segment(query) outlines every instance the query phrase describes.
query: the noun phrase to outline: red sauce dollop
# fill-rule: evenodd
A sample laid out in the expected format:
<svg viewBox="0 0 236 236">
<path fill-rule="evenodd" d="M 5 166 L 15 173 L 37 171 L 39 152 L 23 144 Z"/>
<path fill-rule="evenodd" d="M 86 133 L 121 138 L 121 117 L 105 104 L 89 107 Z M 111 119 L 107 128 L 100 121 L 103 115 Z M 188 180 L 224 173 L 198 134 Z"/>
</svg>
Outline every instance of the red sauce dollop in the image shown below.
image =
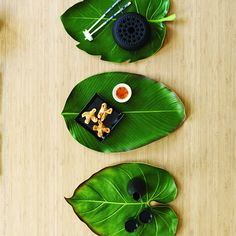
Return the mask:
<svg viewBox="0 0 236 236">
<path fill-rule="evenodd" d="M 119 88 L 118 88 L 116 92 L 116 96 L 120 99 L 125 99 L 128 95 L 128 91 L 125 87 L 121 87 Z"/>
</svg>

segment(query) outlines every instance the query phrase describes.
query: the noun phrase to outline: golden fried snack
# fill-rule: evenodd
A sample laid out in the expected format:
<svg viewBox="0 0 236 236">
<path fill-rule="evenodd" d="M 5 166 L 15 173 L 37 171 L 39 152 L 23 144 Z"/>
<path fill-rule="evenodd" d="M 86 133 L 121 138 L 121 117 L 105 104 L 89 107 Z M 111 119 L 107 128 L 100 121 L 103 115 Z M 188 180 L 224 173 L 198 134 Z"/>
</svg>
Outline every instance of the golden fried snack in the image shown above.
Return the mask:
<svg viewBox="0 0 236 236">
<path fill-rule="evenodd" d="M 107 115 L 112 114 L 113 110 L 112 108 L 107 109 L 107 105 L 106 103 L 102 103 L 100 110 L 98 114 L 98 118 L 102 121 L 104 121 L 106 119 Z"/>
<path fill-rule="evenodd" d="M 96 110 L 94 107 L 91 111 L 85 112 L 82 114 L 83 119 L 85 117 L 86 118 L 85 121 L 86 124 L 89 124 L 91 120 L 95 123 L 98 121 L 97 117 L 95 115 Z"/>
<path fill-rule="evenodd" d="M 93 131 L 97 131 L 97 136 L 101 138 L 103 135 L 103 133 L 110 133 L 110 128 L 105 127 L 102 121 L 98 120 L 98 125 L 94 125 L 93 127 Z"/>
</svg>

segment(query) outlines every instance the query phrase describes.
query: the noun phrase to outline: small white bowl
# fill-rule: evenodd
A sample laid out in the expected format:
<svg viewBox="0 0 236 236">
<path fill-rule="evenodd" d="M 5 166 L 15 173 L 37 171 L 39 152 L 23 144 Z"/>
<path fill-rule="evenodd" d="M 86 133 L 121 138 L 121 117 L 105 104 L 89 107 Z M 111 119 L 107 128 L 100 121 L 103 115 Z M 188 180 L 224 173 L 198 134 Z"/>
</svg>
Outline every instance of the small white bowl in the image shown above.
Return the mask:
<svg viewBox="0 0 236 236">
<path fill-rule="evenodd" d="M 119 83 L 121 84 L 116 85 L 113 89 L 112 93 L 113 97 L 116 101 L 120 103 L 124 103 L 128 101 L 131 97 L 132 95 L 132 91 L 129 85 L 128 85 L 124 83 Z M 116 94 L 117 90 L 121 87 L 125 87 L 126 88 L 128 92 L 128 96 L 126 98 L 122 99 L 118 98 Z"/>
</svg>

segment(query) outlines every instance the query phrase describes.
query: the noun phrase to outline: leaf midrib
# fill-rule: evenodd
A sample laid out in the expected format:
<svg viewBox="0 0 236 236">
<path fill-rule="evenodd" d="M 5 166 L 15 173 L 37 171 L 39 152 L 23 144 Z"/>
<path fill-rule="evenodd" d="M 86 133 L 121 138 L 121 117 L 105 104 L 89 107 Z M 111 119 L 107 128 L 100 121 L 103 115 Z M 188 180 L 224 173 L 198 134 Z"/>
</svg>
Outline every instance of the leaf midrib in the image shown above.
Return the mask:
<svg viewBox="0 0 236 236">
<path fill-rule="evenodd" d="M 135 203 L 127 202 L 112 202 L 108 201 L 96 200 L 84 200 L 74 199 L 70 199 L 73 201 L 83 202 L 92 203 L 101 203 L 115 205 L 149 205 L 149 202 L 136 202 L 138 203 L 134 202 Z"/>
<path fill-rule="evenodd" d="M 172 14 L 172 15 L 165 17 L 163 17 L 158 19 L 152 20 L 154 19 L 148 19 L 147 21 L 151 23 L 160 23 L 166 21 L 171 21 L 175 19 L 175 14 Z M 69 16 L 68 18 L 83 20 L 97 20 L 100 18 L 98 17 L 87 17 L 81 16 L 83 17 L 77 16 Z M 106 17 L 101 20 L 104 21 L 105 21 L 109 19 L 110 18 L 106 18 Z M 118 18 L 113 18 L 112 21 L 116 21 L 117 19 Z"/>
<path fill-rule="evenodd" d="M 127 114 L 135 114 L 150 113 L 172 113 L 179 112 L 179 110 L 154 110 L 152 111 L 122 111 L 122 113 Z M 63 117 L 65 115 L 78 115 L 81 113 L 79 112 L 62 112 Z"/>
</svg>

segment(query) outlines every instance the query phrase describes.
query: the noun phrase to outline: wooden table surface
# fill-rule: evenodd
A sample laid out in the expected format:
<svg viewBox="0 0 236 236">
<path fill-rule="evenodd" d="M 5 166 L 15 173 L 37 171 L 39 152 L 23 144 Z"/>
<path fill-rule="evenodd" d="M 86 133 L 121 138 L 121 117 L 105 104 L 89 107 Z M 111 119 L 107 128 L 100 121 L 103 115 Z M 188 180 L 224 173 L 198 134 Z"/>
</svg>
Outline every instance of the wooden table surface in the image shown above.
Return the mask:
<svg viewBox="0 0 236 236">
<path fill-rule="evenodd" d="M 173 1 L 170 13 L 177 12 L 177 21 L 168 24 L 168 34 L 164 46 L 159 53 L 145 60 L 131 64 L 116 64 L 102 61 L 83 52 L 75 47 L 76 43 L 64 30 L 59 18 L 64 11 L 76 2 L 75 0 L 49 1 L 17 0 L 0 0 L 0 107 L 1 120 L 0 191 L 0 236 L 90 236 L 94 235 L 76 216 L 69 205 L 64 201 L 64 196 L 69 197 L 77 186 L 95 172 L 106 166 L 129 161 L 143 161 L 169 170 L 174 176 L 178 184 L 179 193 L 177 199 L 171 204 L 179 215 L 180 223 L 177 236 L 236 236 L 236 124 L 235 120 L 236 98 L 236 0 L 205 0 Z M 67 130 L 63 119 L 60 113 L 71 90 L 78 82 L 91 75 L 105 71 L 125 71 L 143 74 L 164 83 L 177 92 L 184 102 L 187 112 L 187 119 L 183 126 L 168 137 L 132 152 L 117 154 L 104 154 L 95 152 L 82 146 L 73 139 Z"/>
</svg>

